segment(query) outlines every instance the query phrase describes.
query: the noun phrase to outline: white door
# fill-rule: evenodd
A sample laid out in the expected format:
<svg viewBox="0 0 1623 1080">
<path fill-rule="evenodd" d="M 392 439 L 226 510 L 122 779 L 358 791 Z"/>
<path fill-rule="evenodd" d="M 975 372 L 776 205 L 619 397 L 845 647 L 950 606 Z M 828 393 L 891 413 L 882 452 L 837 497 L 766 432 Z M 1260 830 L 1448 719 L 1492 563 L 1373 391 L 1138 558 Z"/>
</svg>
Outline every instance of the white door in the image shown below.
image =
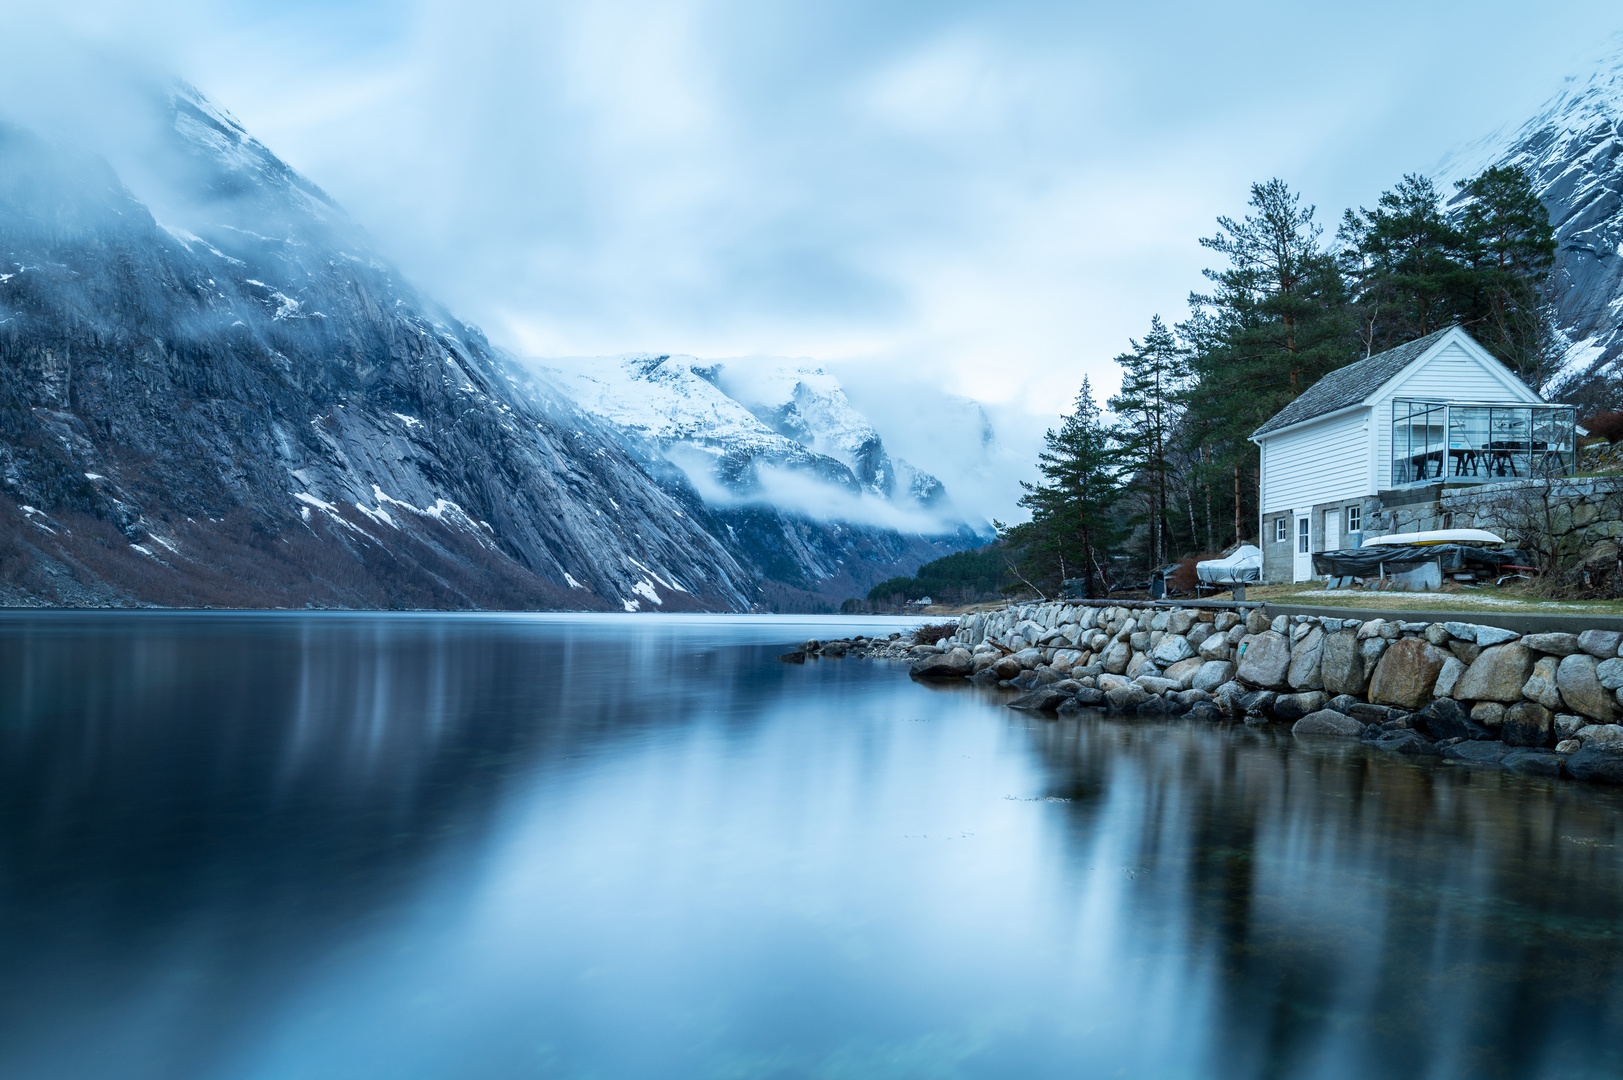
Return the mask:
<svg viewBox="0 0 1623 1080">
<path fill-rule="evenodd" d="M 1320 551 L 1332 551 L 1339 550 L 1341 546 L 1341 508 L 1324 511 L 1323 542 Z"/>
<path fill-rule="evenodd" d="M 1312 576 L 1312 567 L 1310 537 L 1311 518 L 1309 514 L 1301 513 L 1295 515 L 1295 547 L 1293 580 L 1297 582 L 1308 581 Z"/>
</svg>

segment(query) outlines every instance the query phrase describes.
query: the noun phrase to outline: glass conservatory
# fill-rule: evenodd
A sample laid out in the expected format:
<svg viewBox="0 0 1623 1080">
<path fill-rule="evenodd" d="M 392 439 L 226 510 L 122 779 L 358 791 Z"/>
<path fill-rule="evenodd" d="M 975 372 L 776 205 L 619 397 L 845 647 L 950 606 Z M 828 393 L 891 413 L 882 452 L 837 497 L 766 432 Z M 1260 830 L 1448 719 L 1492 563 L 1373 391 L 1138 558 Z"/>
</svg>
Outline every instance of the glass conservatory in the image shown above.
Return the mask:
<svg viewBox="0 0 1623 1080">
<path fill-rule="evenodd" d="M 1486 482 L 1561 475 L 1572 471 L 1575 464 L 1576 430 L 1575 410 L 1571 406 L 1450 402 L 1398 399 L 1393 402 L 1392 441 L 1392 484 Z"/>
</svg>

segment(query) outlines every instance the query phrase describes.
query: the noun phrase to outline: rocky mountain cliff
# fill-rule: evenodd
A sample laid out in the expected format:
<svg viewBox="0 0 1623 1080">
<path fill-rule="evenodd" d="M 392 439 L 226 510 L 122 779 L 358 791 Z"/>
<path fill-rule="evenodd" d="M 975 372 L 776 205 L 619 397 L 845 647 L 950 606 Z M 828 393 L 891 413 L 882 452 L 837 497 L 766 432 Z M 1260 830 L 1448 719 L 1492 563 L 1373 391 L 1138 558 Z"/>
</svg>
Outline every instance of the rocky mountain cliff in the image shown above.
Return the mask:
<svg viewBox="0 0 1623 1080">
<path fill-rule="evenodd" d="M 1623 385 L 1623 175 L 1623 44 L 1621 40 L 1585 75 L 1572 77 L 1534 116 L 1521 125 L 1496 132 L 1444 163 L 1443 173 L 1452 191 L 1452 180 L 1474 175 L 1491 164 L 1518 165 L 1528 170 L 1550 212 L 1559 248 L 1550 292 L 1566 349 L 1562 364 L 1545 386 L 1546 397 L 1591 406 L 1616 407 Z"/>
<path fill-rule="evenodd" d="M 672 483 L 697 490 L 729 549 L 762 579 L 764 602 L 778 607 L 818 609 L 864 594 L 882 579 L 912 573 L 920 563 L 987 541 L 991 532 L 984 522 L 972 523 L 956 512 L 940 480 L 890 455 L 877 428 L 848 401 L 837 379 L 813 365 L 767 357 L 719 362 L 678 355 L 639 354 L 532 362 L 531 393 L 538 398 L 565 398 L 625 435 L 649 459 L 658 459 Z"/>
<path fill-rule="evenodd" d="M 0 600 L 11 603 L 293 606 L 746 609 L 758 596 L 756 577 L 717 538 L 692 487 L 652 477 L 629 444 L 577 410 L 522 393 L 484 337 L 419 297 L 373 253 L 360 231 L 330 199 L 193 90 L 182 87 L 157 100 L 163 136 L 141 157 L 142 199 L 101 159 L 11 126 L 0 129 L 0 490 Z"/>
</svg>

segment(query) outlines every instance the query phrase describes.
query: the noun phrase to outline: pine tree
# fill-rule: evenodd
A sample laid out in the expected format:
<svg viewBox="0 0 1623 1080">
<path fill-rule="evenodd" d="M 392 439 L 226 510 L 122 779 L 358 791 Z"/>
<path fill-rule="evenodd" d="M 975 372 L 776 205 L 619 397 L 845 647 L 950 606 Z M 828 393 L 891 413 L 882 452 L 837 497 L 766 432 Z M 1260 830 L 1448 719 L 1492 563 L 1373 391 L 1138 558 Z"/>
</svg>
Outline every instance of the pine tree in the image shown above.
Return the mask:
<svg viewBox="0 0 1623 1080">
<path fill-rule="evenodd" d="M 1530 176 L 1522 168 L 1493 166 L 1473 179 L 1458 182 L 1456 201 L 1466 200 L 1460 218 L 1464 257 L 1473 272 L 1473 287 L 1463 319 L 1482 343 L 1533 386 L 1538 387 L 1547 373 L 1553 342 L 1543 289 L 1553 267 L 1556 245 L 1547 210 L 1535 192 Z"/>
<path fill-rule="evenodd" d="M 1412 173 L 1379 198 L 1376 209 L 1346 210 L 1337 238 L 1342 245 L 1344 269 L 1352 285 L 1366 357 L 1445 327 L 1459 319 L 1463 299 L 1473 290 L 1473 280 L 1465 261 L 1465 235 L 1444 215 L 1439 194 L 1429 178 Z"/>
<path fill-rule="evenodd" d="M 1103 558 L 1116 537 L 1115 507 L 1119 494 L 1117 479 L 1118 455 L 1092 394 L 1090 381 L 1085 378 L 1072 411 L 1058 431 L 1048 430 L 1038 466 L 1043 479 L 1037 484 L 1021 482 L 1026 493 L 1018 504 L 1031 511 L 1032 519 L 1003 533 L 1011 545 L 1025 550 L 1025 568 L 1035 576 L 1052 577 L 1061 582 L 1068 577 L 1082 577 L 1088 597 L 1097 595 L 1101 585 Z"/>
<path fill-rule="evenodd" d="M 1185 351 L 1158 315 L 1152 318 L 1151 329 L 1142 342 L 1130 341 L 1131 350 L 1115 358 L 1124 371 L 1121 392 L 1108 401 L 1109 408 L 1120 419 L 1114 431 L 1124 470 L 1131 477 L 1129 484 L 1142 489 L 1148 512 L 1142 516 L 1149 526 L 1148 555 L 1151 567 L 1165 566 L 1170 551 L 1167 541 L 1167 480 L 1171 467 L 1168 458 L 1172 437 L 1182 414 L 1181 403 L 1189 372 Z"/>
<path fill-rule="evenodd" d="M 1230 503 L 1235 542 L 1244 537 L 1255 499 L 1256 451 L 1248 435 L 1326 373 L 1354 359 L 1346 291 L 1334 257 L 1321 247 L 1322 228 L 1316 223 L 1314 206 L 1302 206 L 1300 197 L 1280 179 L 1252 185 L 1249 206 L 1254 212 L 1241 220 L 1219 217 L 1219 233 L 1199 242 L 1227 258 L 1228 266 L 1204 272 L 1216 287 L 1209 295 L 1191 295 L 1192 319 L 1178 327 L 1179 335 L 1189 346 L 1194 381 L 1187 396 L 1182 449 L 1202 462 L 1196 472 L 1208 492 L 1223 492 L 1217 501 Z"/>
</svg>

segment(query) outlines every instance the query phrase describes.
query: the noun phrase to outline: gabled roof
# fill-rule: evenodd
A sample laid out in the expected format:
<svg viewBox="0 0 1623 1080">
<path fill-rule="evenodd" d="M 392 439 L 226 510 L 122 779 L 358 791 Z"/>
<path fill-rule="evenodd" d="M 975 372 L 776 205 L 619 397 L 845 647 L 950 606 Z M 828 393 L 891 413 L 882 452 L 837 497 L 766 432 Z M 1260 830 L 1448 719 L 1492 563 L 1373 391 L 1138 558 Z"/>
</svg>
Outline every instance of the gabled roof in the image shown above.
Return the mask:
<svg viewBox="0 0 1623 1080">
<path fill-rule="evenodd" d="M 1328 373 L 1252 433 L 1253 439 L 1283 428 L 1362 403 L 1456 328 L 1449 327 Z"/>
</svg>

